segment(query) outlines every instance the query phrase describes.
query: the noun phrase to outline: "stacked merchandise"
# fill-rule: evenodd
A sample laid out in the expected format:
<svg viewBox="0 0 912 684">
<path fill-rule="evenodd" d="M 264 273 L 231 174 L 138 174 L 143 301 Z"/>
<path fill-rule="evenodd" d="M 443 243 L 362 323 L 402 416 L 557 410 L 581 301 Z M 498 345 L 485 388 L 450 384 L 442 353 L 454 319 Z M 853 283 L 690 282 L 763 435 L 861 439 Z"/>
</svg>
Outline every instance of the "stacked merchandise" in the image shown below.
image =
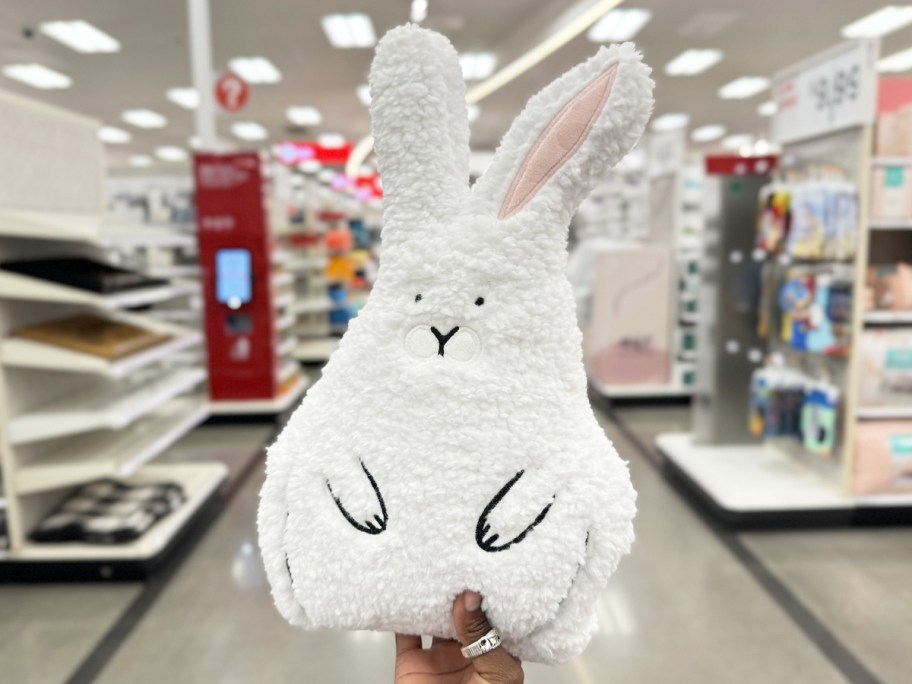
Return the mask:
<svg viewBox="0 0 912 684">
<path fill-rule="evenodd" d="M 840 261 L 853 259 L 857 248 L 859 221 L 857 190 L 854 185 L 844 180 L 832 179 L 770 184 L 761 191 L 756 244 L 759 250 L 771 254 L 782 254 L 797 260 L 817 260 Z"/>
<path fill-rule="evenodd" d="M 872 181 L 872 216 L 875 221 L 912 221 L 912 179 L 909 174 L 912 170 L 912 104 L 906 105 L 895 112 L 881 115 L 877 123 L 875 149 L 876 158 Z"/>
<path fill-rule="evenodd" d="M 696 381 L 697 335 L 697 324 L 699 317 L 700 261 L 702 255 L 704 230 L 703 199 L 705 191 L 705 175 L 702 160 L 692 160 L 685 164 L 681 172 L 681 201 L 680 224 L 676 237 L 679 293 L 678 323 L 675 335 L 677 359 L 675 363 L 676 383 L 683 387 L 693 387 Z"/>
<path fill-rule="evenodd" d="M 848 356 L 851 334 L 851 327 L 853 287 L 851 273 L 835 264 L 832 268 L 825 270 L 803 267 L 789 267 L 784 272 L 784 280 L 778 292 L 777 300 L 780 321 L 779 338 L 795 351 L 841 357 Z"/>
<path fill-rule="evenodd" d="M 751 378 L 750 404 L 748 426 L 752 434 L 769 438 L 789 438 L 797 441 L 809 452 L 824 457 L 833 457 L 836 453 L 839 421 L 840 389 L 826 380 L 815 380 L 793 369 L 777 366 L 769 366 L 756 369 Z"/>
</svg>

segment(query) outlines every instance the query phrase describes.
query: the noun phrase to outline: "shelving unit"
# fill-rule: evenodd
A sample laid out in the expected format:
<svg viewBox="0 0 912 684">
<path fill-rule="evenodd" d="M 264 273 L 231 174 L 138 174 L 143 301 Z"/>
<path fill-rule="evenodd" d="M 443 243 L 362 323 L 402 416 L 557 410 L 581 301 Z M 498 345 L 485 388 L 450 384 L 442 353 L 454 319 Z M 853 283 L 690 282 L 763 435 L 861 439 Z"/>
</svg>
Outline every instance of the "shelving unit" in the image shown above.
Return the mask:
<svg viewBox="0 0 912 684">
<path fill-rule="evenodd" d="M 228 472 L 222 464 L 149 465 L 152 460 L 209 416 L 204 386 L 207 374 L 196 354 L 202 346 L 202 334 L 185 320 L 183 325 L 129 310 L 164 303 L 178 304 L 198 294 L 199 284 L 186 280 L 105 295 L 0 269 L 0 464 L 10 547 L 0 550 L 0 579 L 141 577 L 163 557 L 215 494 Z M 0 157 L 0 186 L 16 186 L 16 195 L 0 193 L 0 263 L 39 258 L 87 258 L 131 268 L 129 261 L 154 250 L 194 250 L 196 241 L 193 235 L 165 227 L 136 226 L 103 217 L 103 148 L 97 137 L 98 122 L 0 93 L 0 117 L 10 124 L 0 129 L 0 146 L 15 138 L 19 143 L 6 145 L 6 149 L 34 149 L 20 140 L 66 137 L 68 146 L 52 157 L 29 154 L 26 158 Z M 188 501 L 132 544 L 112 545 L 31 542 L 30 533 L 43 517 L 78 486 L 100 478 L 113 478 L 133 482 L 176 482 L 183 487 Z M 153 347 L 113 360 L 15 336 L 17 328 L 51 322 L 87 312 L 169 336 Z M 173 272 L 176 277 L 190 276 L 190 272 Z"/>
<path fill-rule="evenodd" d="M 912 419 L 912 406 L 860 406 L 863 367 L 861 338 L 868 327 L 912 324 L 912 311 L 864 311 L 864 289 L 869 266 L 877 256 L 888 261 L 908 252 L 897 248 L 898 231 L 912 230 L 912 220 L 871 219 L 871 169 L 909 163 L 910 159 L 872 158 L 878 47 L 876 40 L 846 43 L 778 75 L 774 92 L 806 92 L 797 84 L 808 78 L 826 79 L 850 62 L 860 75 L 858 99 L 845 104 L 838 127 L 833 125 L 834 117 L 812 113 L 813 106 L 800 103 L 776 117 L 774 128 L 782 141 L 785 171 L 802 178 L 815 169 L 827 169 L 832 176 L 836 169 L 857 188 L 859 221 L 855 253 L 845 267 L 853 282 L 850 343 L 847 357 L 795 352 L 778 341 L 772 341 L 767 351 L 788 368 L 795 368 L 814 381 L 825 379 L 841 393 L 831 455 L 817 454 L 792 437 L 766 438 L 761 444 L 702 443 L 689 434 L 673 433 L 658 436 L 656 443 L 673 471 L 722 518 L 736 525 L 801 525 L 912 521 L 912 493 L 896 484 L 891 492 L 859 495 L 856 483 L 857 468 L 856 436 L 862 422 Z M 770 322 L 770 340 L 778 340 L 776 319 Z M 730 382 L 750 382 L 745 378 L 730 378 Z M 837 264 L 833 260 L 803 263 Z"/>
</svg>

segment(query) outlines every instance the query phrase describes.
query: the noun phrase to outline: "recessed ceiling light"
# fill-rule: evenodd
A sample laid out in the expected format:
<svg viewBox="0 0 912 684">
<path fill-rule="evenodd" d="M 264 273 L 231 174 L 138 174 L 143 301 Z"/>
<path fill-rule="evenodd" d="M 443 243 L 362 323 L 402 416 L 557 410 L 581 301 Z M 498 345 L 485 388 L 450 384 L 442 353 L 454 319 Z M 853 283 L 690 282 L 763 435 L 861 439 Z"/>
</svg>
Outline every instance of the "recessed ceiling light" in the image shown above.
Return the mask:
<svg viewBox="0 0 912 684">
<path fill-rule="evenodd" d="M 153 159 L 148 155 L 132 155 L 129 159 L 129 165 L 136 167 L 147 167 L 152 165 Z"/>
<path fill-rule="evenodd" d="M 124 144 L 130 142 L 132 136 L 128 132 L 116 127 L 108 126 L 102 126 L 98 131 L 98 137 L 102 142 L 110 144 Z"/>
<path fill-rule="evenodd" d="M 166 91 L 166 96 L 168 100 L 186 109 L 194 109 L 198 107 L 200 98 L 196 89 L 191 87 L 180 87 L 178 88 L 171 88 Z"/>
<path fill-rule="evenodd" d="M 357 89 L 357 96 L 359 100 L 363 105 L 368 106 L 370 105 L 372 100 L 370 90 L 368 84 L 360 84 Z"/>
<path fill-rule="evenodd" d="M 655 118 L 651 123 L 651 129 L 654 131 L 666 131 L 673 130 L 685 127 L 690 123 L 690 116 L 685 113 L 669 113 Z"/>
<path fill-rule="evenodd" d="M 468 122 L 471 123 L 475 122 L 478 118 L 480 114 L 480 107 L 476 104 L 468 104 L 467 107 Z"/>
<path fill-rule="evenodd" d="M 121 119 L 127 123 L 140 128 L 163 128 L 167 123 L 167 119 L 159 113 L 146 109 L 132 109 L 122 112 Z"/>
<path fill-rule="evenodd" d="M 347 49 L 354 48 L 367 48 L 376 45 L 376 34 L 370 17 L 364 13 L 328 14 L 321 19 L 322 27 L 331 45 L 337 48 Z"/>
<path fill-rule="evenodd" d="M 721 61 L 723 57 L 723 52 L 715 49 L 690 49 L 682 53 L 669 62 L 664 68 L 665 74 L 673 76 L 692 75 L 696 75 L 704 72 Z"/>
<path fill-rule="evenodd" d="M 175 146 L 160 146 L 155 149 L 155 155 L 160 159 L 167 161 L 183 161 L 187 159 L 188 155 L 185 149 Z"/>
<path fill-rule="evenodd" d="M 878 60 L 877 67 L 878 72 L 893 73 L 897 73 L 906 71 L 912 69 L 912 48 L 910 48 Z"/>
<path fill-rule="evenodd" d="M 346 138 L 340 134 L 332 133 L 322 133 L 317 138 L 317 142 L 321 147 L 328 148 L 343 148 L 347 143 Z"/>
<path fill-rule="evenodd" d="M 42 33 L 76 51 L 82 53 L 111 53 L 119 51 L 121 47 L 120 43 L 111 36 L 89 23 L 81 20 L 72 21 L 55 21 L 42 23 L 39 28 Z"/>
<path fill-rule="evenodd" d="M 616 9 L 608 13 L 589 29 L 587 36 L 590 41 L 599 43 L 612 42 L 622 42 L 633 38 L 651 18 L 652 12 L 646 9 L 628 8 L 626 9 Z"/>
<path fill-rule="evenodd" d="M 723 86 L 718 92 L 719 96 L 724 99 L 745 99 L 760 93 L 769 88 L 770 84 L 770 80 L 765 77 L 752 77 L 741 77 Z"/>
<path fill-rule="evenodd" d="M 289 121 L 294 124 L 300 126 L 319 126 L 322 122 L 322 115 L 316 108 L 309 106 L 294 106 L 286 108 L 286 115 Z"/>
<path fill-rule="evenodd" d="M 426 19 L 428 8 L 428 0 L 412 0 L 410 11 L 410 21 L 416 23 L 420 23 Z"/>
<path fill-rule="evenodd" d="M 695 142 L 708 142 L 716 140 L 724 136 L 726 132 L 726 127 L 722 125 L 706 125 L 694 129 L 691 133 L 691 140 Z"/>
<path fill-rule="evenodd" d="M 778 111 L 778 107 L 777 103 L 773 100 L 768 100 L 760 105 L 757 109 L 757 113 L 761 116 L 768 117 L 775 115 Z"/>
<path fill-rule="evenodd" d="M 42 89 L 62 89 L 71 87 L 73 82 L 70 77 L 41 65 L 32 63 L 33 64 L 16 64 L 3 67 L 3 72 L 5 76 L 35 88 Z"/>
<path fill-rule="evenodd" d="M 912 23 L 912 6 L 908 5 L 902 6 L 888 5 L 843 27 L 841 35 L 847 39 L 881 37 L 898 30 Z"/>
<path fill-rule="evenodd" d="M 256 140 L 265 140 L 268 136 L 268 130 L 257 122 L 247 121 L 240 121 L 232 124 L 231 128 L 233 135 L 243 140 L 253 141 Z"/>
<path fill-rule="evenodd" d="M 300 162 L 297 166 L 298 169 L 304 173 L 312 174 L 316 173 L 322 169 L 322 163 L 317 160 L 310 159 Z"/>
<path fill-rule="evenodd" d="M 721 145 L 724 149 L 731 150 L 738 150 L 746 146 L 751 146 L 753 143 L 753 136 L 746 134 L 734 134 L 736 135 L 731 135 L 722 140 Z"/>
<path fill-rule="evenodd" d="M 478 52 L 474 53 L 465 53 L 458 56 L 464 79 L 468 81 L 486 79 L 492 74 L 496 66 L 497 59 L 494 54 L 487 52 Z"/>
<path fill-rule="evenodd" d="M 276 83 L 282 80 L 281 73 L 269 59 L 259 56 L 253 57 L 240 57 L 234 58 L 229 61 L 229 68 L 236 74 L 251 84 Z"/>
</svg>

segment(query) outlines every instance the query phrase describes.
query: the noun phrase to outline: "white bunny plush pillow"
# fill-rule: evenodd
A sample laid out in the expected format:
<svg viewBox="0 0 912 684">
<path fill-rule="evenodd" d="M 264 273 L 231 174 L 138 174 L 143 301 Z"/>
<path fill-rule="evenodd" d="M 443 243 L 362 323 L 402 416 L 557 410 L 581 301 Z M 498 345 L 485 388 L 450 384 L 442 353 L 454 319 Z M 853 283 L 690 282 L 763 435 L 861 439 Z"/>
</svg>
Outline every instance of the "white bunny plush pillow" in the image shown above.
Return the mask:
<svg viewBox="0 0 912 684">
<path fill-rule="evenodd" d="M 521 659 L 552 664 L 581 653 L 596 629 L 596 597 L 632 543 L 635 497 L 626 466 L 600 428 L 590 407 L 571 290 L 565 275 L 567 227 L 573 212 L 597 181 L 638 141 L 652 108 L 650 71 L 631 44 L 604 48 L 533 97 L 504 138 L 487 173 L 469 186 L 469 137 L 464 84 L 455 50 L 444 37 L 412 25 L 391 30 L 378 45 L 370 76 L 375 143 L 384 191 L 383 251 L 376 287 L 317 381 L 269 451 L 258 519 L 260 546 L 277 608 L 290 623 L 308 628 L 376 629 L 453 638 L 450 607 L 455 596 L 468 588 L 482 593 L 486 614 L 503 636 L 504 647 Z"/>
</svg>

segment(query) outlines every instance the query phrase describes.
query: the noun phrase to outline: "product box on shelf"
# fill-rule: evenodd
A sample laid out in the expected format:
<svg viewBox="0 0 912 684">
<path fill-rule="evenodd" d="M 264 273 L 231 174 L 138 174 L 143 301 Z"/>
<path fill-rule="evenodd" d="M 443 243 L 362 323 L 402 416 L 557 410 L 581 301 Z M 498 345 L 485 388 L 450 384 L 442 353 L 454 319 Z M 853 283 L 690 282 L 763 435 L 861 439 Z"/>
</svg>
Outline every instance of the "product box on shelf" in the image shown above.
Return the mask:
<svg viewBox="0 0 912 684">
<path fill-rule="evenodd" d="M 912 328 L 865 330 L 861 340 L 861 366 L 859 394 L 859 406 L 866 407 L 912 406 Z"/>
<path fill-rule="evenodd" d="M 900 491 L 912 491 L 912 421 L 866 421 L 858 424 L 855 431 L 854 490 L 857 495 L 889 493 Z"/>
<path fill-rule="evenodd" d="M 871 204 L 871 215 L 876 218 L 887 219 L 903 219 L 912 218 L 912 167 L 896 166 L 887 166 L 873 169 Z"/>
</svg>

